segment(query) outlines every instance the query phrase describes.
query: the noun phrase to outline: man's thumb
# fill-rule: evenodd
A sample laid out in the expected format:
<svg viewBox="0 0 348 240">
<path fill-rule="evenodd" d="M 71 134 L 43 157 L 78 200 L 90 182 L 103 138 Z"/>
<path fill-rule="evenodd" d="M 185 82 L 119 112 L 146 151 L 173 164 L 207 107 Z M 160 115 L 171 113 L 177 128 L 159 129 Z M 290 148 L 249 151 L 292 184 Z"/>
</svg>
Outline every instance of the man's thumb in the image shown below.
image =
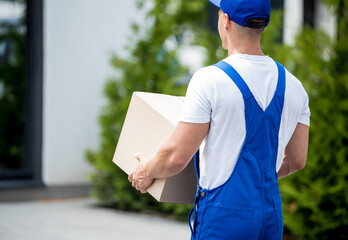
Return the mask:
<svg viewBox="0 0 348 240">
<path fill-rule="evenodd" d="M 143 157 L 140 153 L 135 153 L 135 158 L 139 161 L 141 161 Z"/>
</svg>

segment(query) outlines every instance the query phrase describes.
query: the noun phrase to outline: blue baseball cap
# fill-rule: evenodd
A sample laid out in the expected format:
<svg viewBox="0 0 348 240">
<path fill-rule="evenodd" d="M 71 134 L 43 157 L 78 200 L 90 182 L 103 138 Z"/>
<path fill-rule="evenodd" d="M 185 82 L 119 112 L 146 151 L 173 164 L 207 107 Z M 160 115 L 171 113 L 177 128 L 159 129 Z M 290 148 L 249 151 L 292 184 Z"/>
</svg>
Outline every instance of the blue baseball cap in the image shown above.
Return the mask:
<svg viewBox="0 0 348 240">
<path fill-rule="evenodd" d="M 269 0 L 208 0 L 212 3 L 221 9 L 224 13 L 228 14 L 229 18 L 234 22 L 240 25 L 245 27 L 256 28 L 260 28 L 265 27 L 268 25 L 270 18 L 270 13 L 271 9 Z M 264 22 L 254 22 L 248 21 L 253 18 L 262 18 L 267 20 Z"/>
</svg>

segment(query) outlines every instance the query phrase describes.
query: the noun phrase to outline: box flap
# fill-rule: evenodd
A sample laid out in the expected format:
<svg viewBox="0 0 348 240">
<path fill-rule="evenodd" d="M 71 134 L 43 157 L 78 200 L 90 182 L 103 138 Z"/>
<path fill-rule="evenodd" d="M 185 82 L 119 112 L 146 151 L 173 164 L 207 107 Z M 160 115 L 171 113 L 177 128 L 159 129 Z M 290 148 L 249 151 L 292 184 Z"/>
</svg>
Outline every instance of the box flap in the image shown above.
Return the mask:
<svg viewBox="0 0 348 240">
<path fill-rule="evenodd" d="M 150 158 L 154 157 L 160 147 L 169 137 L 175 128 L 175 124 L 164 117 L 150 105 L 154 103 L 153 99 L 149 102 L 144 101 L 144 99 L 139 97 L 139 94 L 134 93 L 132 97 L 118 143 L 114 155 L 113 162 L 129 175 L 134 170 L 138 163 L 134 155 L 136 153 L 140 153 L 146 157 Z M 156 179 L 156 180 L 147 191 L 156 199 L 160 201 L 161 194 L 165 183 L 165 179 Z M 161 101 L 166 101 L 166 97 L 161 99 Z M 164 110 L 168 111 L 169 107 Z"/>
<path fill-rule="evenodd" d="M 143 92 L 134 92 L 134 95 L 136 95 L 141 98 L 146 102 L 157 112 L 176 126 L 180 119 L 182 113 L 185 97 L 181 97 L 162 94 L 149 93 Z"/>
</svg>

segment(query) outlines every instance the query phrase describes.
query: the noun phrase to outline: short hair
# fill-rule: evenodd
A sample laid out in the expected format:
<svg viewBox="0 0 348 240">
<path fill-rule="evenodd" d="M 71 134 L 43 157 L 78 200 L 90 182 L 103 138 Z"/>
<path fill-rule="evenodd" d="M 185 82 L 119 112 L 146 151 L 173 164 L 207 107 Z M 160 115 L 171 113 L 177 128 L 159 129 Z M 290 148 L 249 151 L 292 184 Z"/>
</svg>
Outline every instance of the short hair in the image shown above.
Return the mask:
<svg viewBox="0 0 348 240">
<path fill-rule="evenodd" d="M 265 27 L 256 28 L 246 27 L 242 26 L 238 24 L 236 24 L 237 28 L 236 26 L 237 31 L 240 35 L 242 37 L 260 37 L 263 32 L 265 28 Z M 262 23 L 266 22 L 266 19 L 262 18 L 252 18 L 254 19 L 250 19 L 247 21 L 254 23 Z"/>
</svg>

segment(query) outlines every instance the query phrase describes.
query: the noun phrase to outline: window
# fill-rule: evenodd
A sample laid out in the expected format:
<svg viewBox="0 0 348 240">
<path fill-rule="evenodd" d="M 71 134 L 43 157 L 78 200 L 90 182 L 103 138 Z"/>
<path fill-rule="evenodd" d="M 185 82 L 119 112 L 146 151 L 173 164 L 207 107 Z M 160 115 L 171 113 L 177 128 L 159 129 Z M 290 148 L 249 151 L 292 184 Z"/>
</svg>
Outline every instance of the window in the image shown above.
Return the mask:
<svg viewBox="0 0 348 240">
<path fill-rule="evenodd" d="M 284 0 L 272 0 L 270 1 L 271 5 L 271 9 L 273 10 L 277 10 L 282 9 L 280 10 L 284 9 Z"/>
<path fill-rule="evenodd" d="M 315 27 L 314 24 L 315 6 L 315 1 L 313 0 L 305 0 L 307 1 L 303 1 L 303 17 L 304 25 L 307 25 L 313 28 Z"/>
<path fill-rule="evenodd" d="M 41 158 L 42 106 L 42 1 L 8 0 L 0 0 L 0 186 L 8 186 L 16 182 L 23 186 L 22 182 L 27 182 L 36 183 L 41 181 Z"/>
</svg>

